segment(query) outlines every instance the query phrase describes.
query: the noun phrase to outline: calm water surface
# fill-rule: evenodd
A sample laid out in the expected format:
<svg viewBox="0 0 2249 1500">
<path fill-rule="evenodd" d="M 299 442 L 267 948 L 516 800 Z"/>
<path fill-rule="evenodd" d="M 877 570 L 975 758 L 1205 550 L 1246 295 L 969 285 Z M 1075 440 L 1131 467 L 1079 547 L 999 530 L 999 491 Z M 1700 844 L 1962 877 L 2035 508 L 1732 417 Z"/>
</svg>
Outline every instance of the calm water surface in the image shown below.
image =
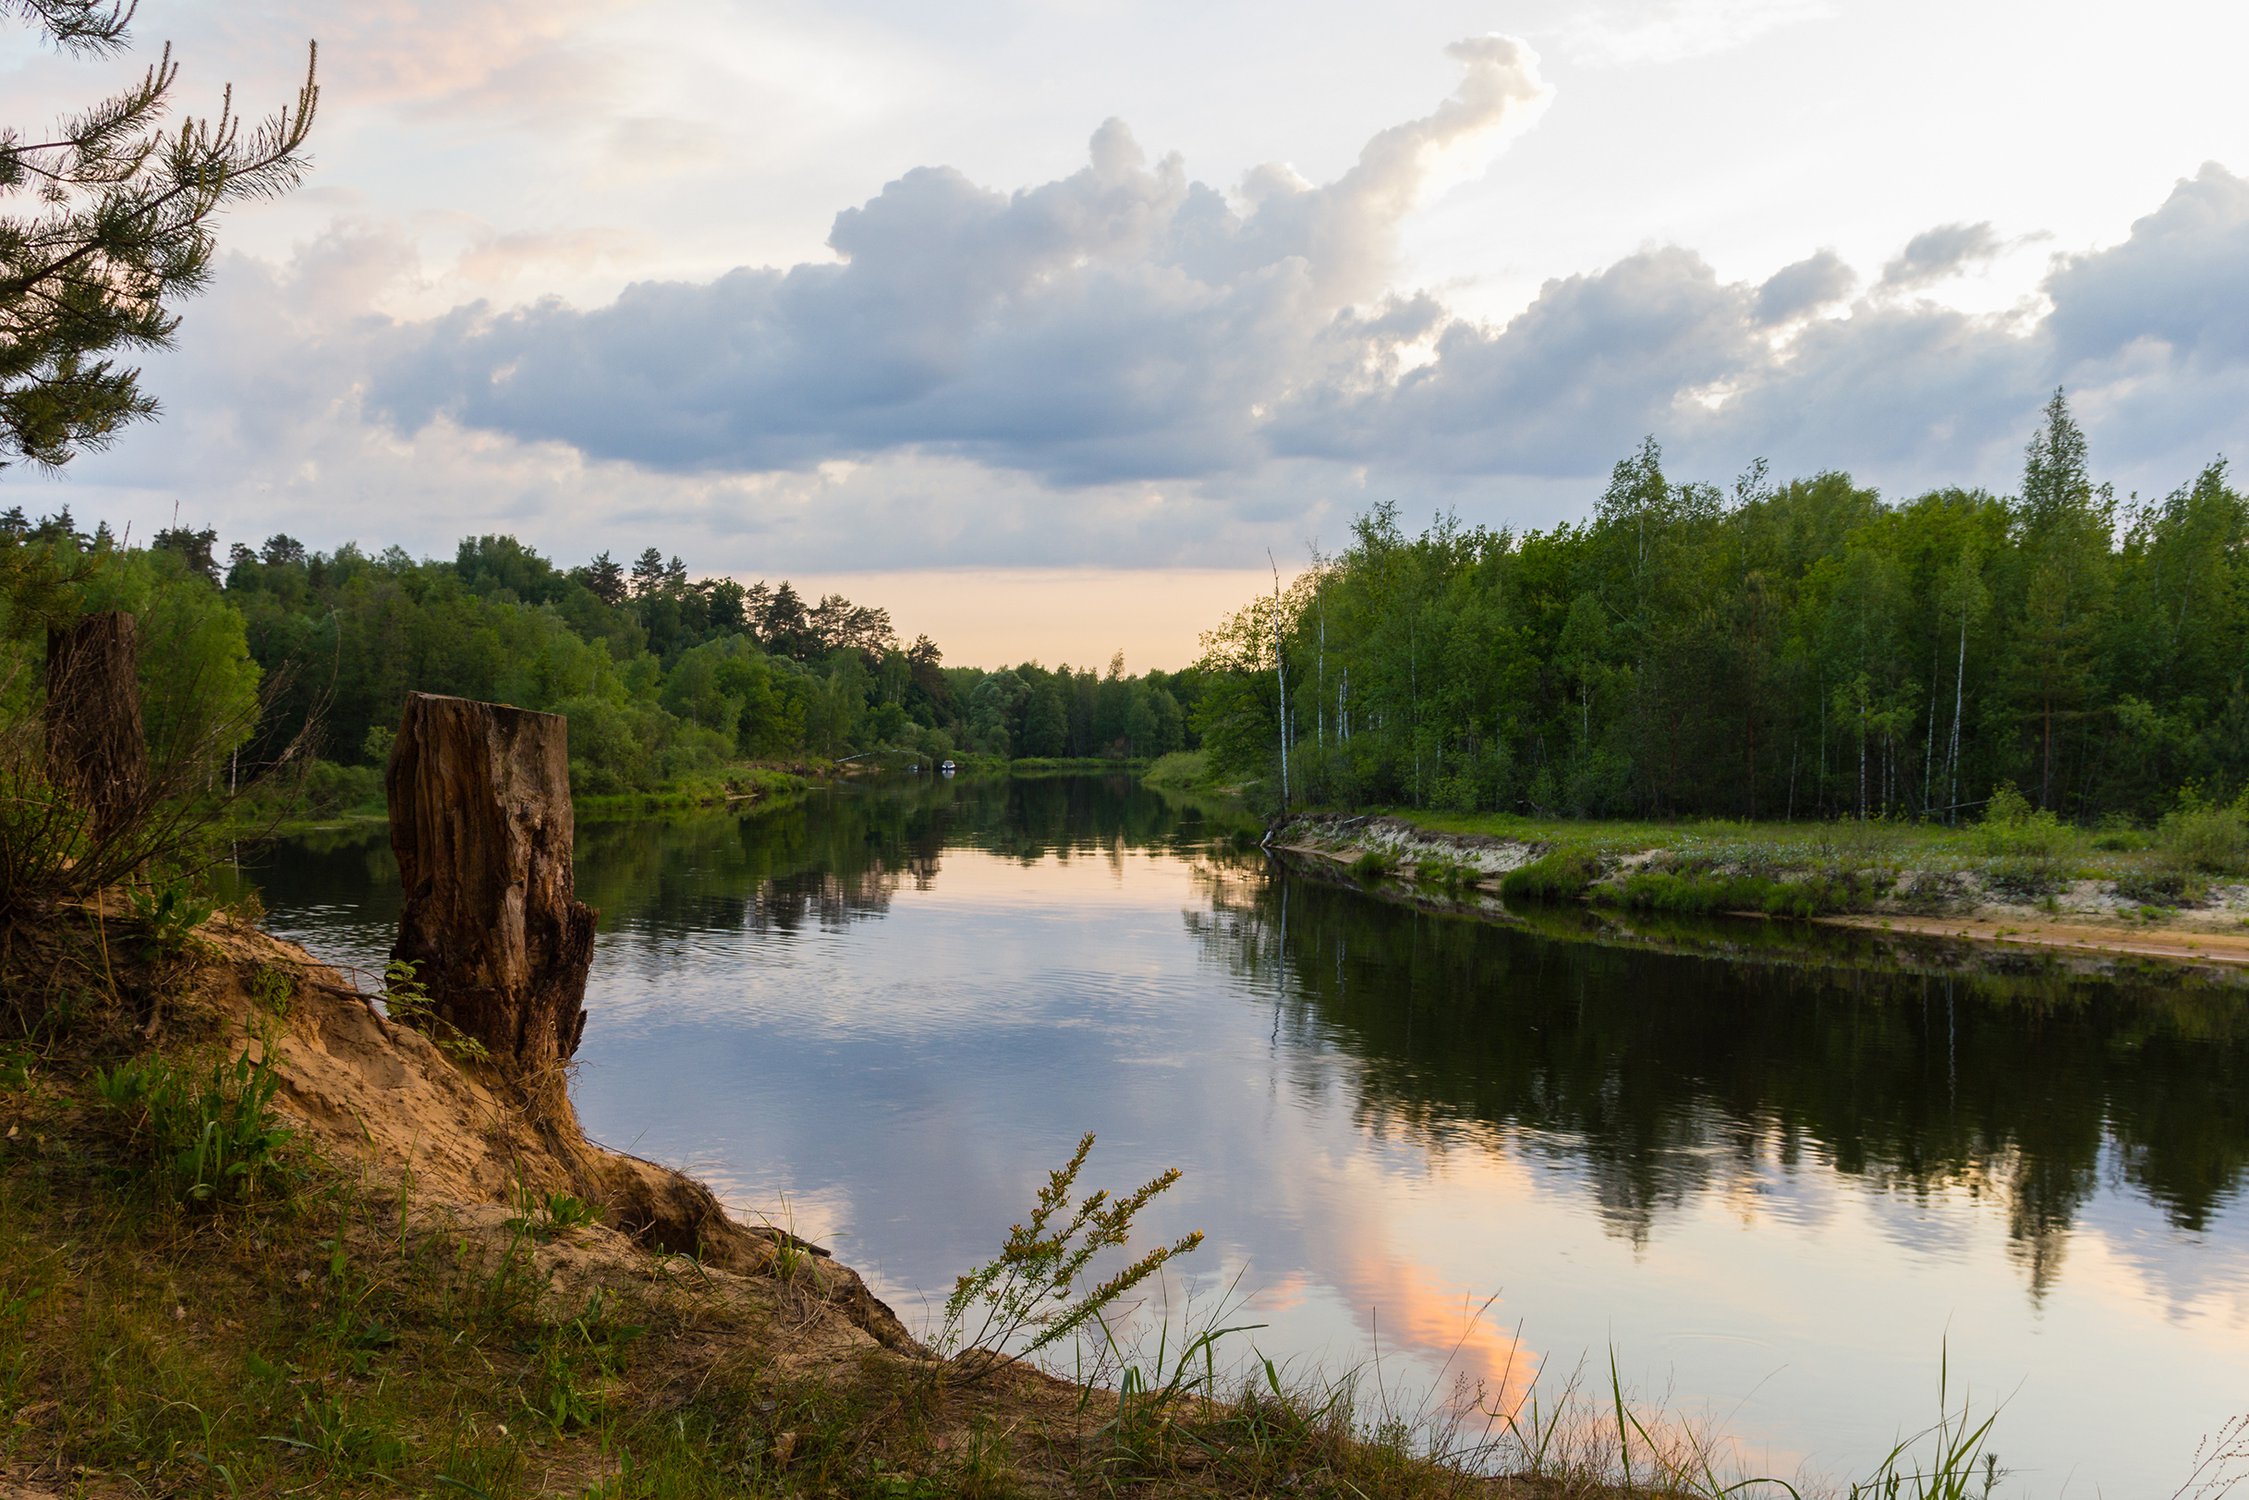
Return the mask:
<svg viewBox="0 0 2249 1500">
<path fill-rule="evenodd" d="M 2170 1496 L 2199 1440 L 2249 1405 L 2249 1000 L 2172 978 L 2130 986 L 2026 975 L 1965 979 L 1619 949 L 1419 911 L 1272 867 L 1217 825 L 1124 782 L 1087 778 L 851 787 L 791 808 L 581 828 L 579 892 L 603 913 L 576 1098 L 597 1138 L 698 1172 L 744 1215 L 790 1223 L 859 1269 L 908 1320 L 925 1319 L 960 1271 L 988 1257 L 1083 1130 L 1099 1133 L 1090 1180 L 1124 1187 L 1176 1164 L 1186 1177 L 1144 1221 L 1151 1239 L 1202 1227 L 1210 1237 L 1172 1291 L 1207 1306 L 1238 1280 L 1260 1352 L 1340 1368 L 1380 1353 L 1385 1384 L 1410 1388 L 1458 1371 L 1516 1391 L 1616 1359 L 1627 1382 L 1678 1416 L 1723 1428 L 1754 1472 L 1847 1477 L 1934 1415 L 1940 1358 L 1982 1406 L 2004 1401 L 1995 1444 L 2021 1495 Z M 279 846 L 255 870 L 276 928 L 334 961 L 378 969 L 396 918 L 396 874 L 381 839 Z"/>
</svg>

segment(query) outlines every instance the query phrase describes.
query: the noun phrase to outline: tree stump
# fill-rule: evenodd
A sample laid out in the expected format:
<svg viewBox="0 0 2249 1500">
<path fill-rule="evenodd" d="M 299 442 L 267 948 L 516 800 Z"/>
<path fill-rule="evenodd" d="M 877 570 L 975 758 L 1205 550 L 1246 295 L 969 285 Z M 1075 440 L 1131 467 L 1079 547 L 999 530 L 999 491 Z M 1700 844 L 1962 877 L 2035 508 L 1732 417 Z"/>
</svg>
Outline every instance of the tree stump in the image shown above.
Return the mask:
<svg viewBox="0 0 2249 1500">
<path fill-rule="evenodd" d="M 437 1017 L 485 1046 L 496 1064 L 524 1087 L 532 1100 L 567 1107 L 560 1066 L 574 1054 L 583 1029 L 583 995 L 593 947 L 595 911 L 574 899 L 574 820 L 568 783 L 567 722 L 564 717 L 464 699 L 415 693 L 408 698 L 386 775 L 391 835 L 404 889 L 404 909 L 392 957 L 413 964 Z"/>
<path fill-rule="evenodd" d="M 48 634 L 45 727 L 48 775 L 87 809 L 98 842 L 127 825 L 138 812 L 147 788 L 148 768 L 137 672 L 137 623 L 131 614 L 115 611 L 88 615 L 68 625 L 51 627 Z"/>
</svg>

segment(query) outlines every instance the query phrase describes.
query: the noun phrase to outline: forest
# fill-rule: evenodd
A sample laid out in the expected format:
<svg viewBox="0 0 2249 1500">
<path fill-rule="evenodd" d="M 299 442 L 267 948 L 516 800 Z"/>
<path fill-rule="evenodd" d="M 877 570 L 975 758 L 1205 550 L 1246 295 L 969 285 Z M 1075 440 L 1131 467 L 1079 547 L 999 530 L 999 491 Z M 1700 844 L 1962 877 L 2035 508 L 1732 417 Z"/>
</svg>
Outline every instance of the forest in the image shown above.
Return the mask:
<svg viewBox="0 0 2249 1500">
<path fill-rule="evenodd" d="M 2171 494 L 2148 502 L 2092 481 L 2084 436 L 2057 390 L 2028 446 L 2018 495 L 1948 487 L 1896 502 L 1836 471 L 1774 485 L 1758 463 L 1730 489 L 1671 479 L 1653 438 L 1618 464 L 1589 521 L 1520 533 L 1463 526 L 1446 515 L 1411 537 L 1387 504 L 1360 517 L 1348 547 L 1205 635 L 1199 730 L 1216 778 L 1264 778 L 1290 804 L 1390 803 L 1553 816 L 1961 818 L 2005 784 L 2065 818 L 2156 817 L 2183 799 L 2232 797 L 2249 781 L 2249 511 L 2220 459 Z"/>
<path fill-rule="evenodd" d="M 378 779 L 406 693 L 417 690 L 506 702 L 569 717 L 573 788 L 582 795 L 632 794 L 716 785 L 729 766 L 833 761 L 881 752 L 926 761 L 958 756 L 1142 757 L 1183 748 L 1196 673 L 1126 675 L 1120 655 L 1103 672 L 1025 663 L 995 671 L 949 666 L 927 635 L 902 645 L 886 611 L 831 595 L 807 601 L 791 586 L 692 576 L 684 563 L 649 548 L 628 566 L 603 553 L 582 566 L 561 567 L 507 535 L 463 539 L 451 560 L 416 560 L 401 549 L 312 551 L 286 534 L 224 552 L 213 529 L 165 528 L 145 546 L 124 545 L 105 524 L 83 533 L 67 509 L 34 522 L 17 507 L 0 516 L 9 694 L 32 693 L 45 620 L 116 607 L 141 617 L 142 679 L 154 739 L 172 722 L 229 723 L 230 776 L 252 783 L 298 747 L 316 757 L 303 785 L 312 811 L 379 797 Z"/>
</svg>

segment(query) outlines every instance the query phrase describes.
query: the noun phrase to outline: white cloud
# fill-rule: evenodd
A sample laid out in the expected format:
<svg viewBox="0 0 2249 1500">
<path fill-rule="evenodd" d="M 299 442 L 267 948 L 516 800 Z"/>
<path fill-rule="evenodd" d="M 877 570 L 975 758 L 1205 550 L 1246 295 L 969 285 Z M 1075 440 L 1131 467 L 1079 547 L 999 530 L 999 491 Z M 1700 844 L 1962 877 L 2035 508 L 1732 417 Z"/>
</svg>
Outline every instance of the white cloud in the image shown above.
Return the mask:
<svg viewBox="0 0 2249 1500">
<path fill-rule="evenodd" d="M 1262 458 L 1249 411 L 1285 400 L 1328 327 L 1357 301 L 1377 296 L 1392 273 L 1398 227 L 1451 157 L 1520 127 L 1546 100 L 1534 57 L 1517 42 L 1486 36 L 1448 49 L 1464 70 L 1460 88 L 1428 116 L 1379 132 L 1335 183 L 1308 185 L 1278 167 L 1259 170 L 1231 197 L 1189 177 L 1176 155 L 1151 164 L 1126 126 L 1112 119 L 1093 134 L 1086 166 L 1068 177 L 1008 194 L 982 188 L 951 168 L 917 167 L 835 221 L 829 240 L 837 262 L 734 271 L 712 282 L 635 284 L 609 306 L 584 312 L 553 301 L 501 312 L 476 304 L 411 332 L 374 387 L 377 404 L 408 432 L 438 417 L 655 468 L 705 472 L 803 467 L 829 457 L 919 447 L 1076 485 L 1242 470 Z"/>
<path fill-rule="evenodd" d="M 1654 432 L 1685 474 L 1727 475 L 1762 453 L 1783 473 L 1843 466 L 1895 493 L 1946 482 L 2008 484 L 2033 411 L 2062 382 L 2091 426 L 2096 461 L 2128 487 L 2165 490 L 2244 436 L 2249 370 L 2249 184 L 2213 163 L 2113 245 L 2055 259 L 2038 310 L 1975 314 L 1915 294 L 1995 244 L 1989 224 L 1966 220 L 1914 238 L 1869 292 L 1841 254 L 1820 249 L 1759 280 L 1729 277 L 1695 249 L 1660 242 L 1545 283 L 1519 312 L 1481 322 L 1400 281 L 1398 232 L 1462 150 L 1477 160 L 1545 103 L 1535 59 L 1518 44 L 1487 37 L 1453 48 L 1461 86 L 1433 111 L 1372 135 L 1353 163 L 1319 184 L 1279 166 L 1253 170 L 1229 193 L 1194 178 L 1176 155 L 1151 161 L 1122 122 L 1104 123 L 1068 175 L 1005 193 L 945 167 L 916 167 L 832 221 L 832 258 L 695 280 L 644 281 L 597 305 L 465 303 L 436 318 L 408 312 L 465 284 L 525 284 L 636 254 L 628 233 L 448 221 L 446 250 L 374 221 L 330 226 L 281 264 L 230 256 L 211 297 L 190 306 L 180 348 L 148 362 L 168 419 L 78 467 L 73 505 L 147 525 L 183 514 L 252 539 L 279 528 L 327 545 L 351 537 L 441 551 L 463 532 L 510 528 L 565 558 L 653 543 L 714 570 L 1225 564 L 1342 533 L 1352 512 L 1379 496 L 1416 511 L 1457 503 L 1476 519 L 1545 521 L 1579 511 L 1611 461 Z"/>
<path fill-rule="evenodd" d="M 1996 257 L 2005 248 L 1990 222 L 1945 224 L 1913 236 L 1899 256 L 1885 265 L 1881 285 L 1886 289 L 1909 290 L 1948 278 Z"/>
</svg>

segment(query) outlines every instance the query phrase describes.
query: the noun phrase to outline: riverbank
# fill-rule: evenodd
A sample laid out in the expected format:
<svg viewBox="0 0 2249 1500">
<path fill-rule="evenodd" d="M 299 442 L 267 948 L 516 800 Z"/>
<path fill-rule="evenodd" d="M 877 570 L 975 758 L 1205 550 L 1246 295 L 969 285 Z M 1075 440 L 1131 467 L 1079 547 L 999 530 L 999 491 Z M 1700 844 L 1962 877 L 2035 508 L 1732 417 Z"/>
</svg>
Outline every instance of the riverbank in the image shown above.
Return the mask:
<svg viewBox="0 0 2249 1500">
<path fill-rule="evenodd" d="M 1480 892 L 1514 905 L 1562 902 L 1633 913 L 1793 918 L 1832 926 L 2086 955 L 2235 967 L 2249 965 L 2249 881 L 2193 868 L 2140 832 L 2067 830 L 2048 821 L 2028 831 L 1876 824 L 1590 823 L 1390 810 L 1379 814 L 1308 813 L 1275 824 L 1268 843 L 1288 853 L 1348 869 L 1362 878 L 1427 890 Z"/>
<path fill-rule="evenodd" d="M 343 767 L 316 761 L 299 781 L 269 789 L 253 788 L 231 806 L 224 823 L 233 837 L 295 837 L 387 822 L 382 770 L 372 767 Z M 780 800 L 799 795 L 816 785 L 849 772 L 831 763 L 781 765 L 745 762 L 714 772 L 679 776 L 656 788 L 638 791 L 574 793 L 573 804 L 579 818 L 624 817 Z"/>
<path fill-rule="evenodd" d="M 184 931 L 135 921 L 120 903 L 14 928 L 0 979 L 0 1492 L 15 1500 L 156 1493 L 699 1496 L 1297 1495 L 1603 1497 L 1675 1491 L 1610 1483 L 1593 1404 L 1514 1436 L 1466 1407 L 1391 1412 L 1350 1377 L 1227 1376 L 1200 1346 L 1096 1361 L 1081 1383 L 978 1348 L 928 1349 L 847 1269 L 782 1226 L 737 1223 L 698 1182 L 586 1140 L 568 1114 L 533 1113 L 469 1051 L 396 1022 L 301 949 L 220 915 Z M 1662 1436 L 1635 1456 L 1644 1477 L 1663 1443 L 1683 1466 L 1689 1450 Z"/>
</svg>

